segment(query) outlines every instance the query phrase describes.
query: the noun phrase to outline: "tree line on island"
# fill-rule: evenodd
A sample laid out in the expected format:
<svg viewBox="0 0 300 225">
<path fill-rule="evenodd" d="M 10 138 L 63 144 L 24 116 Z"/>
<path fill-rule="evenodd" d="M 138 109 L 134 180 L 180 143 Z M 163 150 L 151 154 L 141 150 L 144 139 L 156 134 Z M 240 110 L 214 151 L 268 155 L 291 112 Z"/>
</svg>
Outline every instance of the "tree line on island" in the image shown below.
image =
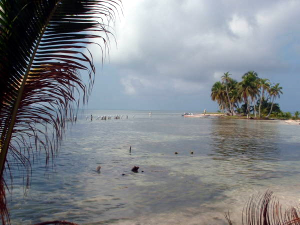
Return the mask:
<svg viewBox="0 0 300 225">
<path fill-rule="evenodd" d="M 249 71 L 242 76 L 242 81 L 239 82 L 234 79 L 230 77 L 232 75 L 228 72 L 224 73 L 220 81 L 215 82 L 211 90 L 211 97 L 213 101 L 217 101 L 221 112 L 226 113 L 233 116 L 242 114 L 247 116 L 249 119 L 251 114 L 256 118 L 269 118 L 270 116 L 274 116 L 278 118 L 292 118 L 292 114 L 289 112 L 284 113 L 280 109 L 279 104 L 274 102 L 276 98 L 280 98 L 280 94 L 283 94 L 282 89 L 279 83 L 271 84 L 270 80 L 258 77 L 258 74 L 254 71 Z M 295 120 L 299 118 L 299 113 L 297 110 L 294 115 Z"/>
</svg>

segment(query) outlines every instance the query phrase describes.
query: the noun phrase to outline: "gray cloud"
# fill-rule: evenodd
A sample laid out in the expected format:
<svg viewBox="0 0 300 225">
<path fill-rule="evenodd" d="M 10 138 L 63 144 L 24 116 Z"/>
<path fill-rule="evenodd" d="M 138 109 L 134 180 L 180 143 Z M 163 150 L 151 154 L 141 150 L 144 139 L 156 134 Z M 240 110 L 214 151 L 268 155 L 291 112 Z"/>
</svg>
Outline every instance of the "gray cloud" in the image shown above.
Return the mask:
<svg viewBox="0 0 300 225">
<path fill-rule="evenodd" d="M 120 78 L 120 83 L 123 87 L 123 93 L 132 96 L 145 96 L 164 95 L 169 96 L 198 94 L 203 97 L 205 101 L 209 101 L 209 95 L 202 95 L 209 91 L 212 85 L 225 72 L 230 71 L 235 78 L 239 79 L 241 75 L 249 70 L 256 70 L 261 77 L 275 77 L 298 66 L 291 58 L 299 57 L 300 49 L 297 39 L 300 28 L 297 22 L 300 18 L 300 2 L 295 0 L 267 0 L 263 1 L 219 0 L 211 1 L 203 0 L 123 0 L 124 8 L 124 17 L 117 26 L 117 36 L 118 48 L 112 48 L 110 55 L 110 66 L 117 68 L 117 73 Z M 289 73 L 292 78 L 294 73 Z"/>
</svg>

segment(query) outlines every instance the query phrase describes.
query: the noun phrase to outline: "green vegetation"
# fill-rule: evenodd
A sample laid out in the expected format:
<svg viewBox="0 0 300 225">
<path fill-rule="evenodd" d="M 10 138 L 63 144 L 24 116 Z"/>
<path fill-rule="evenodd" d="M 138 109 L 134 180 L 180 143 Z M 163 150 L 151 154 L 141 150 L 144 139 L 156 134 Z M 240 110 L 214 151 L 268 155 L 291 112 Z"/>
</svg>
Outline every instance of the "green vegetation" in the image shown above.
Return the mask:
<svg viewBox="0 0 300 225">
<path fill-rule="evenodd" d="M 269 79 L 259 78 L 257 73 L 254 71 L 249 71 L 242 76 L 242 80 L 239 82 L 230 77 L 229 71 L 227 72 L 221 77 L 221 81 L 217 81 L 212 87 L 211 92 L 211 97 L 213 101 L 217 101 L 219 105 L 221 111 L 228 114 L 232 116 L 237 115 L 244 115 L 250 118 L 250 116 L 254 116 L 254 118 L 265 118 L 274 117 L 283 119 L 298 118 L 299 116 L 298 110 L 293 118 L 290 112 L 285 113 L 281 111 L 278 103 L 275 103 L 275 99 L 280 98 L 280 94 L 283 94 L 282 89 L 279 83 L 273 84 L 270 83 Z"/>
<path fill-rule="evenodd" d="M 300 112 L 298 111 L 297 110 L 294 114 L 294 115 L 293 119 L 297 119 L 295 120 L 299 119 Z"/>
</svg>

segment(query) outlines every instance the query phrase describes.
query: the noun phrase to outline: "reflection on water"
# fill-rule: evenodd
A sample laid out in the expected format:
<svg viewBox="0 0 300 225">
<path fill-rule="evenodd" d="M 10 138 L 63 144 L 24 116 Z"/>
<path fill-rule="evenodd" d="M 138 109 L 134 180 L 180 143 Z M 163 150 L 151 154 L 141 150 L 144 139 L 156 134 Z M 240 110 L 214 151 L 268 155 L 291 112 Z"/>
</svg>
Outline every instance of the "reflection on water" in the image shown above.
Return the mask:
<svg viewBox="0 0 300 225">
<path fill-rule="evenodd" d="M 104 121 L 96 120 L 92 122 L 85 120 L 85 114 L 68 134 L 61 148 L 59 156 L 55 159 L 53 168 L 45 168 L 42 160 L 34 165 L 31 187 L 27 195 L 23 198 L 22 179 L 16 178 L 13 200 L 10 204 L 13 224 L 26 224 L 57 219 L 69 220 L 83 224 L 225 224 L 224 212 L 230 211 L 233 220 L 239 221 L 242 208 L 250 195 L 268 189 L 274 190 L 277 195 L 285 197 L 285 203 L 300 198 L 298 187 L 300 183 L 299 147 L 300 141 L 298 136 L 300 128 L 296 126 L 290 126 L 274 121 L 255 121 L 212 118 L 182 118 L 179 113 L 152 112 L 151 118 L 147 112 L 133 112 L 123 111 L 124 115 L 129 115 L 128 119 Z M 93 111 L 94 116 L 121 114 L 118 112 Z M 140 167 L 140 173 L 132 173 L 131 168 L 136 165 Z M 100 174 L 95 171 L 98 165 L 102 166 Z M 132 146 L 131 154 L 128 150 Z"/>
<path fill-rule="evenodd" d="M 211 128 L 212 129 L 211 136 L 212 145 L 215 149 L 212 149 L 213 153 L 209 155 L 215 156 L 217 160 L 220 156 L 223 161 L 230 157 L 238 157 L 243 159 L 247 161 L 266 160 L 279 160 L 279 154 L 280 152 L 275 141 L 278 137 L 278 126 L 274 126 L 274 124 L 268 122 L 262 121 L 236 120 L 228 119 L 218 120 L 213 120 Z"/>
</svg>

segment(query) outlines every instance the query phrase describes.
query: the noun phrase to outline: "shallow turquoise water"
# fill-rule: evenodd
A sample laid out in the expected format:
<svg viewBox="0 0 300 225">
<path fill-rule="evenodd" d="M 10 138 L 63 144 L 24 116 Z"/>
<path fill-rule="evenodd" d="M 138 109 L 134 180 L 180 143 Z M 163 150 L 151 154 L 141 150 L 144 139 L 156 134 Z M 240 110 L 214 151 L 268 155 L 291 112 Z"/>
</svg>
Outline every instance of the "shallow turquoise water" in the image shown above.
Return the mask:
<svg viewBox="0 0 300 225">
<path fill-rule="evenodd" d="M 251 195 L 271 188 L 284 204 L 298 204 L 300 179 L 300 126 L 288 125 L 279 121 L 234 120 L 221 118 L 184 118 L 177 112 L 153 112 L 151 117 L 144 111 L 92 111 L 83 113 L 79 118 L 77 123 L 68 130 L 57 157 L 49 167 L 45 168 L 42 155 L 34 164 L 30 187 L 25 197 L 21 180 L 16 177 L 14 189 L 10 204 L 12 224 L 30 224 L 50 220 L 66 220 L 84 224 L 225 224 L 224 213 L 229 211 L 233 220 L 238 222 L 241 218 L 241 210 Z M 128 119 L 102 121 L 96 119 L 98 115 L 128 115 Z M 139 173 L 130 172 L 135 165 L 140 167 Z M 85 118 L 91 114 L 95 115 L 93 122 Z M 96 172 L 97 165 L 101 165 L 101 173 Z M 130 145 L 132 150 L 130 155 L 129 150 Z"/>
</svg>

